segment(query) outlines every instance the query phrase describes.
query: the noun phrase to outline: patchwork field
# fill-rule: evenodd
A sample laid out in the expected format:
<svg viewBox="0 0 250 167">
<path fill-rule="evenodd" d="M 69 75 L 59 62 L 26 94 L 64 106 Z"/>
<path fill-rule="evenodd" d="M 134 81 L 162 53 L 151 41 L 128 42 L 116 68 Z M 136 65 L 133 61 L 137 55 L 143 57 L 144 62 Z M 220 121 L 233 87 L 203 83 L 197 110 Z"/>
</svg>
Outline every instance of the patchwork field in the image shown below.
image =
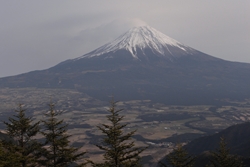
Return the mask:
<svg viewBox="0 0 250 167">
<path fill-rule="evenodd" d="M 231 125 L 250 120 L 250 100 L 246 100 L 242 102 L 231 101 L 227 100 L 228 105 L 218 106 L 203 105 L 197 106 L 176 106 L 157 103 L 153 103 L 149 100 L 135 100 L 131 101 L 122 101 L 117 103 L 117 109 L 124 109 L 120 114 L 125 116 L 123 122 L 128 124 L 124 132 L 129 132 L 133 130 L 137 130 L 133 139 L 138 146 L 150 146 L 143 154 L 148 166 L 154 166 L 156 162 L 171 150 L 175 143 L 184 143 L 201 136 L 214 133 Z M 50 101 L 55 102 L 57 110 L 63 111 L 61 117 L 68 125 L 68 133 L 72 135 L 71 141 L 74 146 L 82 146 L 82 150 L 87 151 L 87 156 L 96 161 L 101 161 L 101 153 L 94 145 L 100 142 L 102 135 L 96 126 L 104 123 L 108 123 L 106 117 L 109 106 L 109 101 L 112 97 L 107 97 L 107 101 L 100 101 L 75 90 L 59 89 L 41 89 L 31 88 L 27 89 L 0 89 L 0 127 L 3 131 L 5 127 L 1 121 L 5 121 L 14 114 L 14 110 L 20 102 L 27 110 L 27 114 L 31 115 L 36 120 L 44 119 L 44 114 L 48 109 L 48 105 Z"/>
</svg>

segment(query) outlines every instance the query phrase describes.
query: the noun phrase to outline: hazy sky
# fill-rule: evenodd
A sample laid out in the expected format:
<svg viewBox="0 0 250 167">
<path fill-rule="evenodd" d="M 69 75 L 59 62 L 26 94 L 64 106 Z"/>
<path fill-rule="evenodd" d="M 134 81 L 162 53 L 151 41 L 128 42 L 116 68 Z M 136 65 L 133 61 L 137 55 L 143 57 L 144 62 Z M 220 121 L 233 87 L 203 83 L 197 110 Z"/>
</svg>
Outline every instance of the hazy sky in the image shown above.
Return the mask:
<svg viewBox="0 0 250 167">
<path fill-rule="evenodd" d="M 52 0 L 0 0 L 0 73 L 0 77 L 18 74 L 35 70 L 45 69 L 53 66 L 64 60 L 78 57 L 114 39 L 133 26 L 145 23 L 154 28 L 186 45 L 211 55 L 217 57 L 232 61 L 246 62 L 250 63 L 250 0 L 202 0 L 125 0 Z"/>
</svg>

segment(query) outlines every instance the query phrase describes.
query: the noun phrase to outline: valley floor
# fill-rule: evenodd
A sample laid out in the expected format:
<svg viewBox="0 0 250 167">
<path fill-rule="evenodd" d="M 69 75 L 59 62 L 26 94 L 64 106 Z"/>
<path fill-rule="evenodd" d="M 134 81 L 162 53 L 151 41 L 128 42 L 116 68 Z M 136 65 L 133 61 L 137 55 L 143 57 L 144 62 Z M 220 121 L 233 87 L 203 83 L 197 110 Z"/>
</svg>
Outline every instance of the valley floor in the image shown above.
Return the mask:
<svg viewBox="0 0 250 167">
<path fill-rule="evenodd" d="M 131 101 L 122 101 L 117 104 L 117 109 L 125 109 L 120 114 L 125 116 L 124 123 L 129 123 L 125 130 L 127 132 L 137 129 L 136 135 L 133 138 L 138 146 L 150 146 L 142 155 L 146 157 L 147 166 L 153 166 L 165 155 L 173 149 L 175 143 L 185 143 L 195 138 L 205 135 L 215 133 L 232 125 L 250 120 L 250 99 L 242 102 L 228 101 L 230 105 L 224 106 L 213 106 L 209 105 L 189 106 L 168 105 L 157 103 L 153 103 L 149 100 L 133 100 Z M 70 135 L 72 135 L 71 140 L 74 146 L 82 146 L 83 150 L 88 152 L 87 156 L 96 161 L 102 161 L 101 153 L 94 145 L 100 142 L 101 134 L 95 126 L 107 122 L 106 117 L 109 105 L 107 97 L 107 102 L 100 101 L 75 90 L 59 89 L 42 89 L 31 88 L 27 89 L 0 89 L 0 117 L 1 121 L 7 121 L 8 117 L 12 116 L 18 103 L 22 103 L 32 117 L 38 121 L 44 118 L 43 114 L 48 110 L 47 104 L 51 101 L 55 102 L 57 109 L 64 113 L 59 117 L 64 120 L 68 125 Z M 2 122 L 0 128 L 4 130 Z"/>
</svg>

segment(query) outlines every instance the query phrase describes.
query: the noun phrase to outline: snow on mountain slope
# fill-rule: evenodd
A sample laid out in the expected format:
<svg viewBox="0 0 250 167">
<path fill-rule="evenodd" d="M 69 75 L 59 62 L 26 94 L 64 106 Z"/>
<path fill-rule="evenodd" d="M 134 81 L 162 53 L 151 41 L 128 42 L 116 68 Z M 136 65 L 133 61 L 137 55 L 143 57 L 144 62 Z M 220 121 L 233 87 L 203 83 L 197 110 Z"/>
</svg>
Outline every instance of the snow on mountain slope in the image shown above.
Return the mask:
<svg viewBox="0 0 250 167">
<path fill-rule="evenodd" d="M 170 55 L 174 57 L 174 55 L 171 50 L 173 48 L 177 49 L 186 54 L 192 54 L 190 53 L 193 49 L 189 47 L 184 45 L 177 41 L 171 38 L 151 27 L 147 26 L 141 26 L 139 27 L 135 27 L 131 29 L 127 32 L 113 41 L 113 42 L 108 43 L 95 50 L 76 59 L 74 60 L 77 60 L 83 58 L 89 58 L 102 55 L 106 53 L 115 52 L 121 49 L 125 49 L 131 53 L 134 58 L 139 59 L 138 54 L 137 56 L 138 50 L 142 51 L 143 54 L 145 50 L 146 49 L 150 49 L 154 54 L 163 56 Z"/>
</svg>

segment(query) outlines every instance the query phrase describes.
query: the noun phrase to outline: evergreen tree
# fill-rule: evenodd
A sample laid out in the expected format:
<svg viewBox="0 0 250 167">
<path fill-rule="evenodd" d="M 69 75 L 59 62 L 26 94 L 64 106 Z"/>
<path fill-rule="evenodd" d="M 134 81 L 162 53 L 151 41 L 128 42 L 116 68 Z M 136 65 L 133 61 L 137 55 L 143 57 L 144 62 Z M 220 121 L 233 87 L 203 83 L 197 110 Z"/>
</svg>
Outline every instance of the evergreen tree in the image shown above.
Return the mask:
<svg viewBox="0 0 250 167">
<path fill-rule="evenodd" d="M 35 137 L 39 131 L 39 122 L 32 124 L 32 118 L 25 115 L 25 109 L 23 109 L 21 104 L 19 104 L 17 110 L 15 110 L 16 114 L 13 118 L 9 118 L 9 122 L 3 122 L 6 126 L 6 132 L 9 138 L 8 140 L 3 141 L 4 151 L 5 151 L 5 155 L 8 155 L 7 160 L 11 157 L 14 159 L 11 161 L 6 161 L 9 163 L 13 164 L 13 162 L 16 166 L 27 167 L 32 167 L 37 166 L 38 155 L 38 151 L 40 147 L 40 144 L 36 141 Z M 18 162 L 18 165 L 15 163 Z"/>
<path fill-rule="evenodd" d="M 228 148 L 224 138 L 221 138 L 220 142 L 219 147 L 216 152 L 212 152 L 212 158 L 210 162 L 211 162 L 211 165 L 209 166 L 216 167 L 243 167 L 243 163 L 237 156 L 231 155 L 230 156 L 230 152 L 229 148 Z"/>
<path fill-rule="evenodd" d="M 5 153 L 4 148 L 3 149 L 2 142 L 0 142 L 0 167 L 4 167 L 5 165 L 5 155 L 4 157 Z"/>
<path fill-rule="evenodd" d="M 8 149 L 7 151 L 6 147 L 7 149 L 7 145 L 4 149 L 3 144 L 3 143 L 1 140 L 0 145 L 0 167 L 21 167 L 20 160 L 20 156 L 18 154 L 14 153 L 14 150 L 12 151 L 9 150 L 14 148 L 13 147 Z"/>
<path fill-rule="evenodd" d="M 167 167 L 193 167 L 195 158 L 189 155 L 185 149 L 183 148 L 181 144 L 177 144 L 177 147 L 171 153 L 166 156 L 165 160 L 166 162 L 161 161 L 159 162 L 160 166 Z"/>
<path fill-rule="evenodd" d="M 60 120 L 56 117 L 62 113 L 54 109 L 54 104 L 50 103 L 49 106 L 49 112 L 44 114 L 45 115 L 47 119 L 42 121 L 44 126 L 44 130 L 41 132 L 45 138 L 45 145 L 43 152 L 44 160 L 42 163 L 48 167 L 66 167 L 70 165 L 71 165 L 77 161 L 82 159 L 85 152 L 79 152 L 79 148 L 75 148 L 70 146 L 70 142 L 69 139 L 70 135 L 67 134 L 67 126 L 69 126 L 62 121 L 64 120 Z M 84 166 L 83 162 L 82 164 L 78 165 L 79 166 Z"/>
<path fill-rule="evenodd" d="M 127 125 L 126 123 L 122 124 L 121 122 L 124 118 L 124 116 L 120 116 L 119 114 L 122 110 L 123 109 L 117 110 L 116 109 L 116 103 L 112 99 L 111 104 L 111 105 L 108 111 L 111 115 L 107 115 L 107 118 L 110 123 L 108 124 L 102 124 L 101 126 L 97 126 L 100 131 L 104 134 L 104 136 L 100 145 L 96 145 L 98 148 L 104 151 L 104 163 L 96 164 L 98 163 L 93 163 L 92 162 L 93 166 L 112 167 L 134 167 L 141 166 L 139 162 L 140 159 L 139 154 L 147 148 L 139 147 L 135 147 L 135 143 L 132 141 L 130 141 L 136 130 L 128 133 L 124 133 L 124 129 Z"/>
</svg>

